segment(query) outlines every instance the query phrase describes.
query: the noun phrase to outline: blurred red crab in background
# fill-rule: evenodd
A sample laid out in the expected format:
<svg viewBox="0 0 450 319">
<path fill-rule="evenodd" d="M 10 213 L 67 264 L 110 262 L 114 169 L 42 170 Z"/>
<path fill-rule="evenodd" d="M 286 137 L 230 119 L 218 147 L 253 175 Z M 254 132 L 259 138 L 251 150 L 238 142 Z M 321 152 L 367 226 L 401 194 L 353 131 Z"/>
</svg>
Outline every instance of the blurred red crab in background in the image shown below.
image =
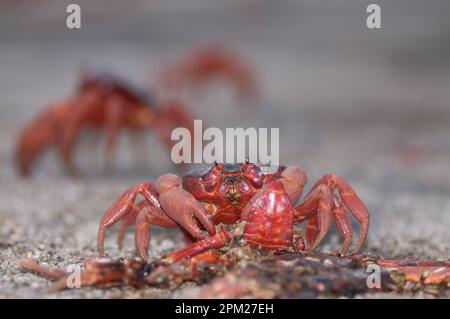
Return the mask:
<svg viewBox="0 0 450 319">
<path fill-rule="evenodd" d="M 106 139 L 105 150 L 107 154 L 106 158 L 111 162 L 117 141 L 118 133 L 125 129 L 137 131 L 153 130 L 169 151 L 174 143 L 170 138 L 172 130 L 177 127 L 185 127 L 192 132 L 194 118 L 180 93 L 193 87 L 205 86 L 211 79 L 220 78 L 234 86 L 241 97 L 252 98 L 256 97 L 257 83 L 253 69 L 238 54 L 217 45 L 198 46 L 176 63 L 164 66 L 158 79 L 156 87 L 161 89 L 161 98 L 156 101 L 150 98 L 150 95 L 135 88 L 125 81 L 111 74 L 95 72 L 83 69 L 78 86 L 73 95 L 51 104 L 45 108 L 20 132 L 15 150 L 15 163 L 20 175 L 29 177 L 38 158 L 52 146 L 56 147 L 68 172 L 75 175 L 78 171 L 73 161 L 73 151 L 81 131 L 86 127 L 105 130 Z"/>
<path fill-rule="evenodd" d="M 112 160 L 119 132 L 125 129 L 137 131 L 153 130 L 165 146 L 169 149 L 174 145 L 169 136 L 174 128 L 181 126 L 193 130 L 193 117 L 184 103 L 174 99 L 155 102 L 146 94 L 132 87 L 122 80 L 112 75 L 84 70 L 81 77 L 79 87 L 72 96 L 52 104 L 46 108 L 23 129 L 19 136 L 15 152 L 15 161 L 19 173 L 23 176 L 31 175 L 33 167 L 38 158 L 48 149 L 52 146 L 56 147 L 68 172 L 72 174 L 79 173 L 73 161 L 73 151 L 78 138 L 85 126 L 104 130 L 106 134 L 106 140 L 105 149 L 108 161 Z"/>
<path fill-rule="evenodd" d="M 215 80 L 220 80 L 230 85 L 234 90 L 239 98 L 245 101 L 254 102 L 259 98 L 260 90 L 255 68 L 250 61 L 234 51 L 217 44 L 201 44 L 194 47 L 179 58 L 176 62 L 170 63 L 162 68 L 158 76 L 157 85 L 164 95 L 168 93 L 178 95 L 185 93 L 193 93 Z"/>
</svg>

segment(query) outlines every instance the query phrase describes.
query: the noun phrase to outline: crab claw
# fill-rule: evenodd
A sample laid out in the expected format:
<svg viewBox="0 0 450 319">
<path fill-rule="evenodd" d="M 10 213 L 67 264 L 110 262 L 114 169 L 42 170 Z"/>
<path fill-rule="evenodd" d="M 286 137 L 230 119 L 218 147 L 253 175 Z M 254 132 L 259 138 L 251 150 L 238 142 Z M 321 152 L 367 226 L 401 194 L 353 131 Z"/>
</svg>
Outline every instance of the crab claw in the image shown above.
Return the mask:
<svg viewBox="0 0 450 319">
<path fill-rule="evenodd" d="M 181 183 L 181 179 L 177 175 L 171 174 L 164 174 L 156 181 L 156 191 L 160 194 L 159 198 L 160 204 L 166 214 L 191 235 L 197 239 L 204 239 L 205 235 L 200 226 L 202 226 L 210 235 L 214 235 L 216 232 L 214 224 L 204 208 L 195 198 L 192 194 L 178 187 Z"/>
</svg>

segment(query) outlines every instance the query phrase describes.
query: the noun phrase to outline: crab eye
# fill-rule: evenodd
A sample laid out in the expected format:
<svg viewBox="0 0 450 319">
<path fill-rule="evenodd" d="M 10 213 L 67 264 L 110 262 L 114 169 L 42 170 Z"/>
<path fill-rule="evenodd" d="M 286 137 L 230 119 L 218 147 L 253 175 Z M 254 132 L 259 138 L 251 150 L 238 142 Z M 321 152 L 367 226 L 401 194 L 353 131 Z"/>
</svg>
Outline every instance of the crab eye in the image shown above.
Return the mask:
<svg viewBox="0 0 450 319">
<path fill-rule="evenodd" d="M 250 163 L 246 161 L 246 162 L 241 165 L 242 167 L 242 171 L 245 178 L 250 181 L 252 185 L 259 188 L 263 185 L 263 178 L 261 170 L 257 165 Z"/>
<path fill-rule="evenodd" d="M 221 171 L 223 167 L 223 164 L 215 164 L 212 168 L 208 170 L 208 172 L 203 175 L 201 179 L 202 179 L 203 184 L 206 191 L 210 191 L 218 184 L 221 179 Z"/>
</svg>

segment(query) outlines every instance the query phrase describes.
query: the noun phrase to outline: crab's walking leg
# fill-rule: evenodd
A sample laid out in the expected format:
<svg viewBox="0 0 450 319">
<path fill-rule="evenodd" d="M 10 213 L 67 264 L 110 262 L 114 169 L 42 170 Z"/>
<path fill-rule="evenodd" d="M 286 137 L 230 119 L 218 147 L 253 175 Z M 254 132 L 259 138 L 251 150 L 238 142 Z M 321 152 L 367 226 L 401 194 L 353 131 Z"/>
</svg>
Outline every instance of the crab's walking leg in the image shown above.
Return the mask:
<svg viewBox="0 0 450 319">
<path fill-rule="evenodd" d="M 199 241 L 193 243 L 181 249 L 171 253 L 167 256 L 163 258 L 163 262 L 171 263 L 175 263 L 184 259 L 189 258 L 213 248 L 217 249 L 223 247 L 229 242 L 231 238 L 230 234 L 226 231 L 221 231 L 215 235 Z"/>
<path fill-rule="evenodd" d="M 317 214 L 308 220 L 305 232 L 305 235 L 307 243 L 311 243 L 315 242 L 319 234 L 318 215 L 317 217 Z"/>
<path fill-rule="evenodd" d="M 67 281 L 69 273 L 61 269 L 54 268 L 50 268 L 42 266 L 30 259 L 23 259 L 16 261 L 16 262 L 19 267 L 39 274 L 50 278 L 56 280 L 49 289 L 49 292 L 55 292 L 64 289 L 68 289 Z M 87 272 L 81 272 L 80 277 L 80 286 L 88 286 L 94 284 L 96 278 L 93 277 L 91 273 Z"/>
<path fill-rule="evenodd" d="M 148 257 L 147 253 L 148 249 L 148 245 L 150 240 L 150 225 L 152 224 L 157 225 L 168 228 L 173 228 L 179 226 L 171 219 L 159 208 L 151 206 L 144 206 L 139 212 L 136 218 L 135 225 L 136 225 L 135 240 L 136 247 L 139 255 L 144 261 L 148 262 Z"/>
<path fill-rule="evenodd" d="M 120 96 L 115 95 L 107 100 L 106 108 L 106 142 L 105 149 L 106 157 L 105 159 L 107 168 L 114 169 L 114 153 L 117 140 L 117 135 L 121 126 L 125 111 L 126 103 Z"/>
<path fill-rule="evenodd" d="M 50 105 L 39 114 L 34 121 L 27 125 L 20 135 L 15 152 L 15 161 L 21 175 L 26 176 L 30 175 L 33 164 L 43 152 L 45 150 L 57 142 L 60 137 L 61 130 L 72 109 L 73 105 L 72 100 L 68 99 L 69 100 L 63 100 L 57 103 Z"/>
<path fill-rule="evenodd" d="M 338 231 L 344 239 L 344 241 L 339 255 L 345 255 L 347 251 L 351 244 L 353 232 L 352 224 L 348 215 L 345 209 L 345 207 L 340 198 L 334 196 L 333 200 L 332 215 L 337 227 Z"/>
<path fill-rule="evenodd" d="M 143 209 L 149 203 L 145 200 L 144 200 L 140 202 L 136 205 L 137 206 L 131 208 L 129 212 L 122 218 L 117 237 L 117 242 L 119 249 L 122 249 L 122 246 L 125 233 L 128 227 L 135 224 L 136 219 L 141 209 Z"/>
<path fill-rule="evenodd" d="M 123 193 L 117 201 L 106 211 L 101 220 L 98 232 L 98 248 L 100 256 L 104 256 L 104 240 L 106 229 L 110 227 L 116 223 L 119 219 L 127 214 L 133 206 L 136 198 L 139 194 L 143 196 L 148 202 L 151 205 L 158 207 L 160 206 L 157 198 L 157 194 L 152 183 L 150 182 L 143 182 L 132 187 Z"/>
<path fill-rule="evenodd" d="M 341 250 L 339 254 L 341 255 L 345 255 L 348 249 L 351 244 L 353 232 L 352 224 L 343 204 L 341 199 L 334 194 L 332 204 L 332 217 L 336 224 L 338 231 L 344 239 Z M 308 220 L 306 231 L 306 238 L 308 243 L 314 242 L 319 234 L 318 217 L 319 216 L 315 215 Z"/>
<path fill-rule="evenodd" d="M 338 191 L 343 203 L 345 204 L 351 213 L 361 225 L 359 237 L 352 254 L 356 253 L 361 247 L 367 235 L 370 220 L 370 216 L 367 209 L 356 193 L 350 185 L 346 180 L 333 174 L 327 174 L 318 181 L 315 185 L 316 186 L 323 184 L 328 186 L 332 191 L 337 188 Z"/>
<path fill-rule="evenodd" d="M 98 95 L 94 92 L 87 92 L 83 93 L 82 92 L 80 97 L 74 98 L 72 104 L 78 106 L 73 110 L 73 114 L 68 116 L 66 125 L 63 128 L 62 135 L 60 139 L 58 147 L 64 161 L 64 163 L 69 173 L 76 175 L 77 171 L 72 159 L 72 151 L 77 137 L 89 113 L 98 104 Z"/>
<path fill-rule="evenodd" d="M 136 225 L 136 220 L 140 212 L 145 208 L 151 207 L 147 201 L 143 200 L 144 201 L 139 202 L 136 206 L 131 208 L 129 212 L 122 218 L 120 226 L 118 233 L 117 241 L 119 249 L 122 249 L 123 240 L 127 228 L 132 225 Z M 152 224 L 159 225 L 168 228 L 176 227 L 177 225 L 160 210 L 158 209 L 157 213 L 159 217 L 157 218 L 151 218 L 151 221 L 156 221 L 150 223 Z"/>
<path fill-rule="evenodd" d="M 450 284 L 450 261 L 417 260 L 390 260 L 379 258 L 373 261 L 379 265 L 387 268 L 389 272 L 394 272 L 402 274 L 404 277 L 405 282 L 413 282 L 435 285 Z"/>
<path fill-rule="evenodd" d="M 332 194 L 337 187 L 340 197 L 333 195 L 332 206 L 332 216 L 336 223 L 339 233 L 344 237 L 344 242 L 340 254 L 344 255 L 350 246 L 353 233 L 352 224 L 346 211 L 345 206 L 349 209 L 350 213 L 361 223 L 361 229 L 358 241 L 352 254 L 356 253 L 360 248 L 366 237 L 369 225 L 369 215 L 366 208 L 347 181 L 332 174 L 327 174 L 317 182 L 312 188 L 307 198 L 319 188 L 324 187 L 328 187 Z M 309 209 L 304 207 L 305 202 L 297 207 L 297 221 L 309 220 L 307 225 L 306 234 L 308 242 L 314 241 L 319 235 L 318 216 L 314 216 L 313 207 Z"/>
<path fill-rule="evenodd" d="M 295 208 L 294 213 L 294 219 L 297 221 L 309 216 L 316 216 L 317 220 L 315 220 L 308 225 L 307 234 L 307 240 L 309 245 L 307 248 L 308 251 L 312 251 L 322 242 L 330 228 L 331 222 L 331 211 L 333 195 L 330 189 L 325 185 L 319 185 L 308 194 L 302 203 Z"/>
<path fill-rule="evenodd" d="M 27 177 L 30 173 L 32 164 L 35 162 L 38 156 L 47 147 L 54 143 L 57 135 L 56 130 L 56 125 L 52 116 L 53 108 L 57 108 L 60 106 L 51 106 L 50 109 L 44 111 L 42 114 L 38 115 L 38 118 L 26 127 L 21 134 L 15 150 L 15 160 L 19 169 L 20 174 Z"/>
<path fill-rule="evenodd" d="M 16 261 L 17 266 L 43 275 L 49 277 L 53 279 L 58 279 L 67 275 L 67 272 L 60 269 L 54 268 L 50 268 L 44 267 L 35 262 L 31 259 L 28 258 L 22 259 Z"/>
<path fill-rule="evenodd" d="M 85 260 L 84 265 L 84 270 L 80 272 L 79 283 L 72 281 L 79 278 L 72 278 L 73 273 L 65 271 L 61 269 L 44 267 L 29 259 L 21 259 L 16 262 L 19 267 L 26 269 L 51 278 L 56 280 L 49 289 L 50 292 L 55 292 L 64 289 L 70 288 L 72 283 L 76 288 L 78 283 L 80 287 L 87 286 L 100 286 L 123 285 L 128 285 L 137 287 L 145 283 L 142 277 L 143 271 L 146 264 L 140 260 L 130 259 L 123 261 L 112 261 L 102 258 L 93 258 L 95 259 Z"/>
</svg>

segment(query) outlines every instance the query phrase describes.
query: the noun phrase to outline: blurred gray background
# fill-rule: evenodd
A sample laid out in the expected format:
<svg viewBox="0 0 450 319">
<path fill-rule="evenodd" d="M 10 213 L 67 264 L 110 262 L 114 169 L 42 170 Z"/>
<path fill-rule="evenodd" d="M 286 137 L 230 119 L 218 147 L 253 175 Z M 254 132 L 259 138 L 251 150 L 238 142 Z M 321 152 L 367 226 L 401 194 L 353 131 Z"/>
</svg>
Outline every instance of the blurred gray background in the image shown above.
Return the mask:
<svg viewBox="0 0 450 319">
<path fill-rule="evenodd" d="M 371 211 L 372 220 L 366 251 L 389 257 L 409 256 L 449 258 L 450 254 L 450 50 L 450 2 L 443 0 L 352 1 L 336 0 L 330 1 L 300 0 L 258 1 L 254 0 L 76 1 L 82 8 L 82 29 L 70 30 L 65 27 L 67 1 L 38 0 L 34 1 L 0 1 L 0 284 L 2 297 L 44 297 L 47 280 L 20 272 L 15 268 L 14 259 L 27 256 L 52 265 L 63 266 L 96 254 L 95 243 L 96 231 L 101 214 L 124 189 L 137 182 L 174 170 L 167 152 L 151 134 L 138 142 L 147 151 L 143 159 L 131 152 L 135 137 L 125 133 L 120 137 L 118 170 L 114 175 L 104 171 L 100 134 L 85 133 L 77 149 L 76 160 L 85 176 L 75 180 L 65 176 L 56 154 L 50 152 L 39 162 L 34 179 L 20 180 L 14 172 L 12 156 L 17 132 L 47 104 L 70 95 L 76 86 L 79 69 L 82 64 L 114 73 L 150 92 L 158 67 L 179 57 L 197 43 L 208 42 L 219 43 L 246 56 L 257 66 L 263 95 L 258 108 L 252 111 L 243 110 L 224 87 L 213 87 L 192 102 L 191 109 L 209 127 L 280 127 L 280 159 L 282 163 L 301 165 L 307 170 L 311 184 L 325 173 L 332 172 L 347 178 Z M 144 296 L 155 297 L 174 296 L 167 292 L 103 291 L 94 289 L 64 292 L 63 296 Z M 154 255 L 176 247 L 177 232 L 155 230 L 151 243 Z M 366 26 L 366 6 L 373 1 L 381 6 L 382 30 L 369 30 Z M 130 256 L 134 253 L 131 232 L 125 250 L 118 252 L 112 234 L 108 237 L 107 250 L 110 256 Z M 342 240 L 334 234 L 329 236 L 323 250 L 336 250 Z"/>
</svg>

